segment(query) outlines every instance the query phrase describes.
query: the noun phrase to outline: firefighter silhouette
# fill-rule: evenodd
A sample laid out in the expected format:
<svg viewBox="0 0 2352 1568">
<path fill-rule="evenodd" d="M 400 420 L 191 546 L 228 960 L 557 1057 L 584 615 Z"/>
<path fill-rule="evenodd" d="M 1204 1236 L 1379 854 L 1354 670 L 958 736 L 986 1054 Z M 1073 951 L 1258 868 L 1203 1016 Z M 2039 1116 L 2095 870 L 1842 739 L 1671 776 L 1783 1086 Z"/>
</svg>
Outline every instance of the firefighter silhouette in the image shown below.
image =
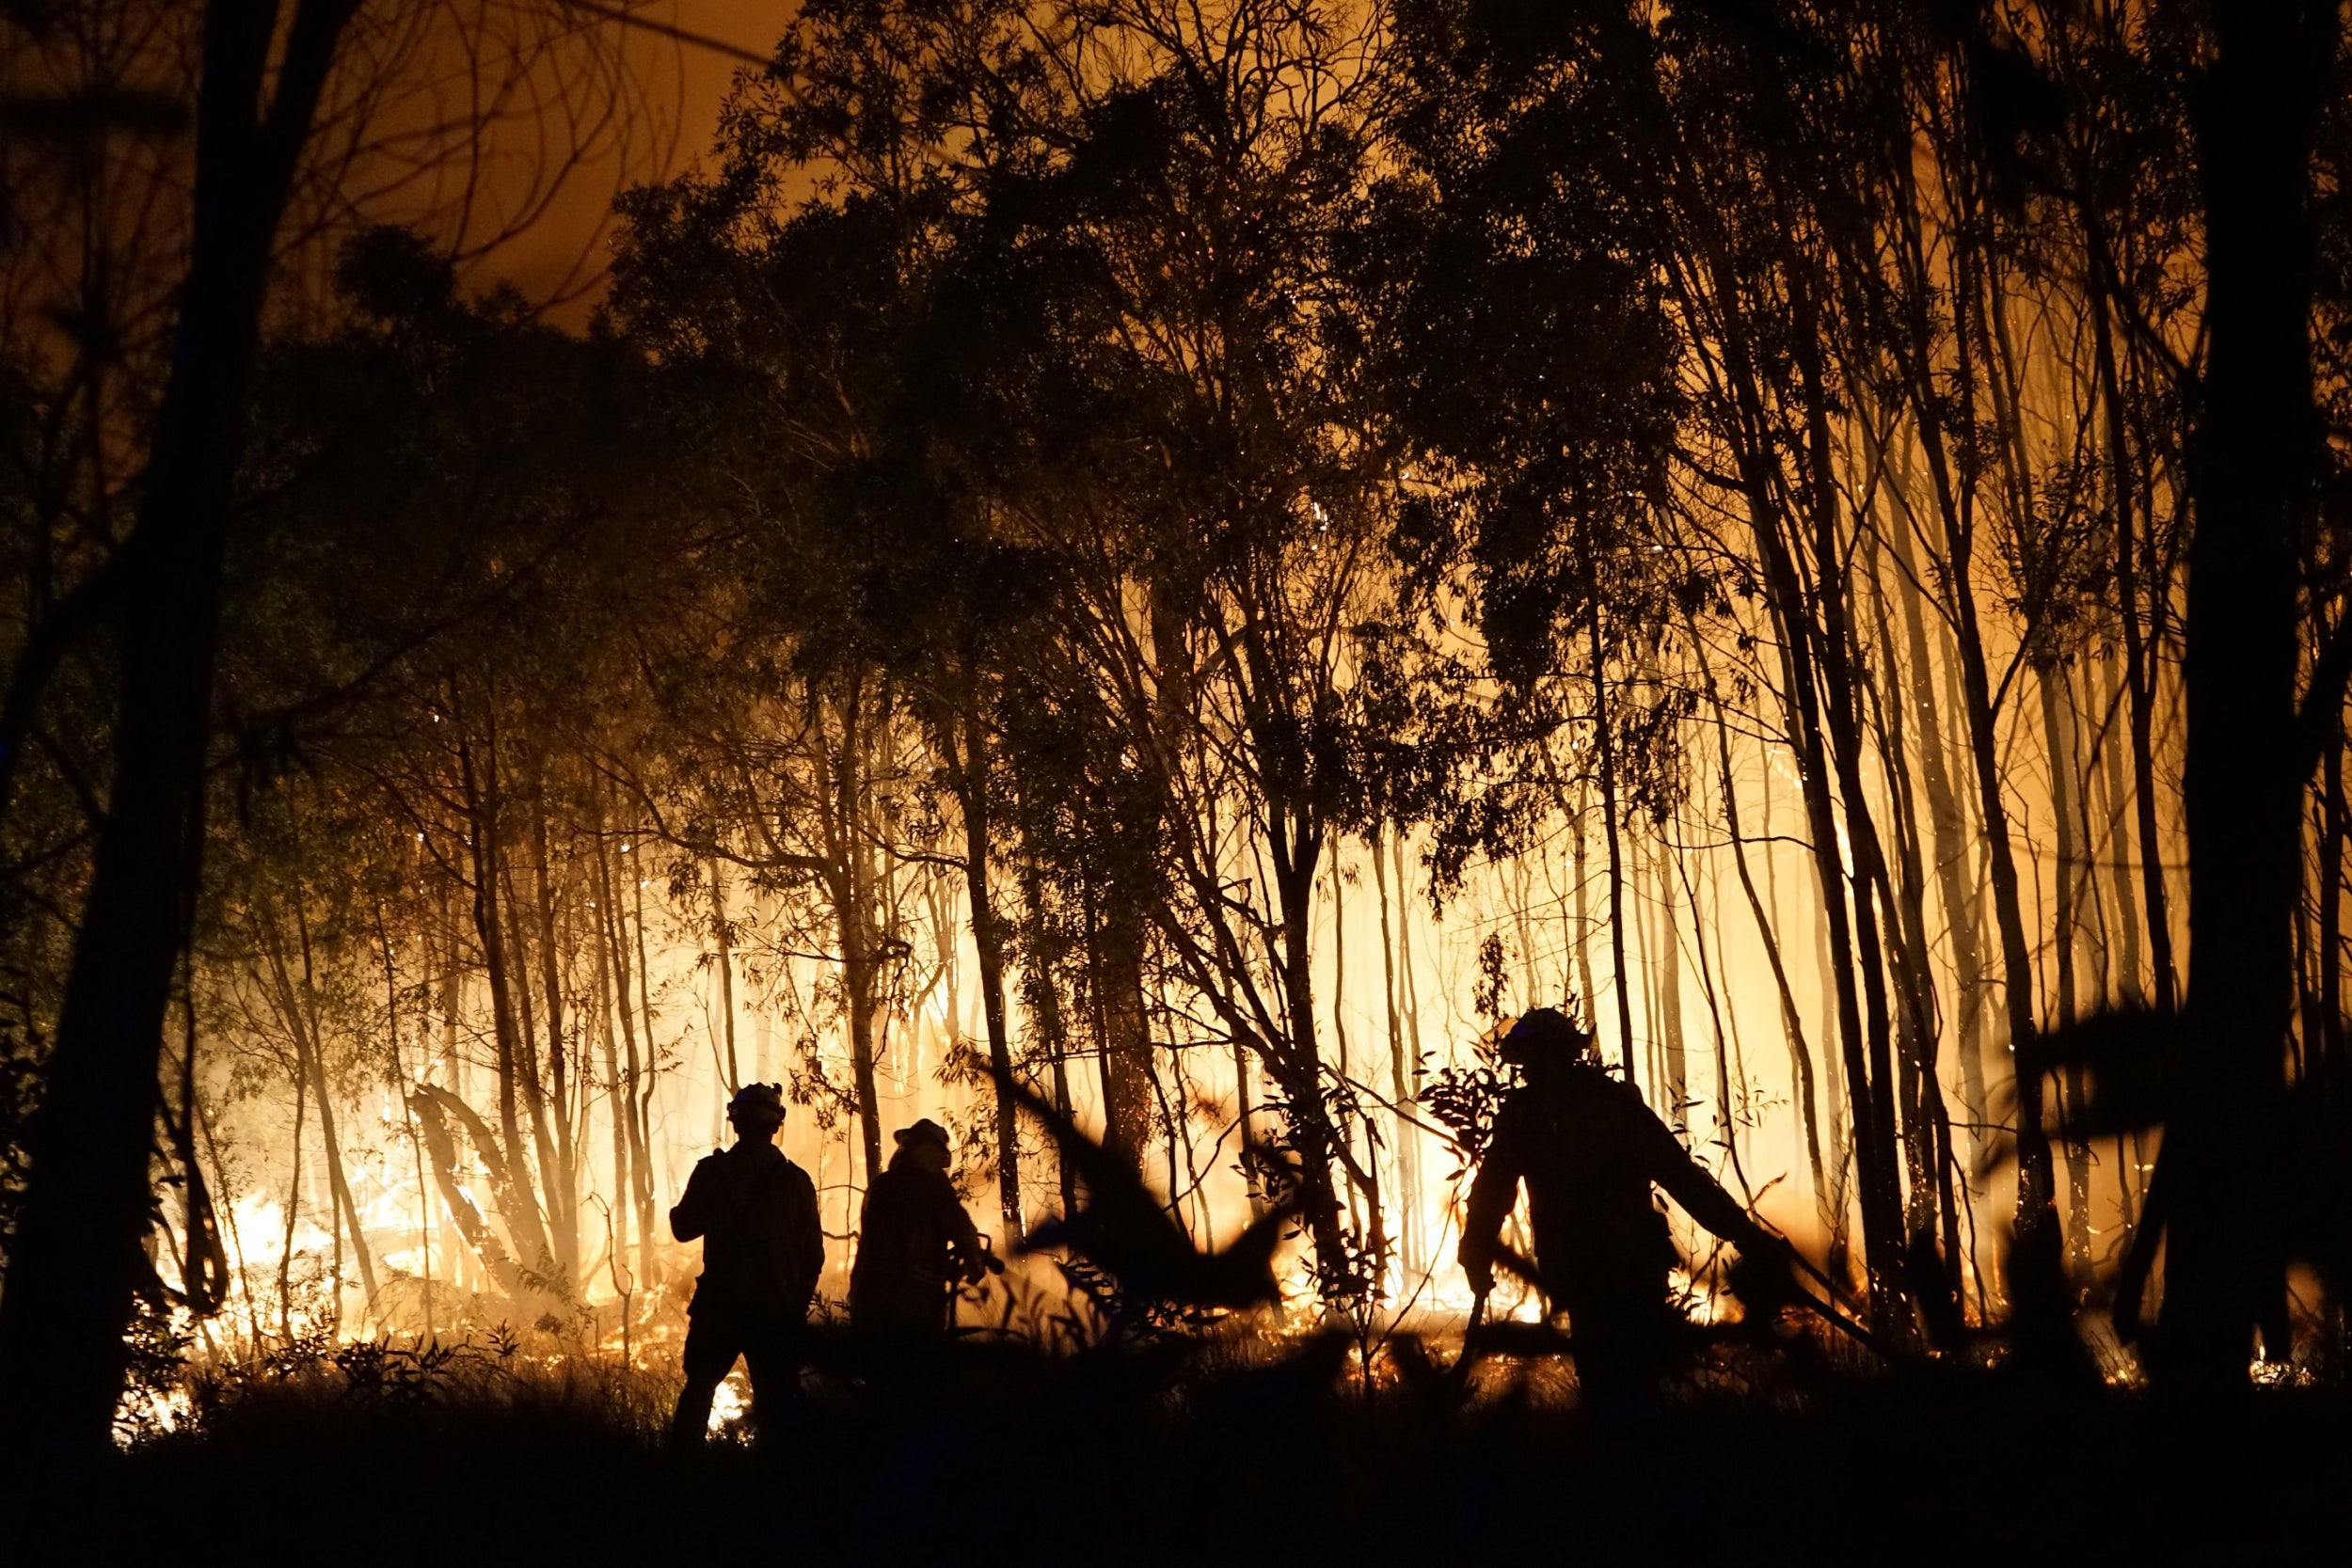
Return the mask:
<svg viewBox="0 0 2352 1568">
<path fill-rule="evenodd" d="M 814 1184 L 774 1144 L 787 1116 L 779 1085 L 753 1083 L 733 1096 L 727 1115 L 739 1136 L 734 1146 L 698 1161 L 670 1221 L 678 1241 L 705 1240 L 704 1265 L 690 1308 L 690 1328 L 683 1354 L 686 1380 L 670 1428 L 674 1444 L 691 1444 L 706 1432 L 714 1394 L 739 1356 L 747 1362 L 753 1386 L 755 1421 L 797 1399 L 805 1316 L 823 1263 L 823 1242 Z"/>
<path fill-rule="evenodd" d="M 1592 1055 L 1592 1037 L 1556 1009 L 1539 1008 L 1521 1016 L 1502 1043 L 1501 1059 L 1520 1069 L 1520 1082 L 1507 1094 L 1469 1197 L 1459 1258 L 1470 1282 L 1482 1297 L 1491 1289 L 1496 1265 L 1511 1260 L 1500 1234 L 1524 1182 L 1534 1254 L 1530 1271 L 1552 1312 L 1566 1311 L 1580 1382 L 1588 1397 L 1606 1400 L 1656 1384 L 1690 1338 L 1690 1324 L 1669 1300 L 1667 1273 L 1679 1259 L 1652 1188 L 1661 1188 L 1708 1230 L 1740 1249 L 1743 1263 L 1776 1263 L 1787 1257 L 1786 1244 L 1762 1228 L 1688 1152 L 1631 1085 L 1609 1075 Z"/>
<path fill-rule="evenodd" d="M 894 1134 L 897 1148 L 886 1170 L 872 1179 L 865 1199 L 850 1293 L 851 1325 L 863 1332 L 926 1338 L 945 1336 L 947 1323 L 949 1280 L 970 1283 L 979 1279 L 987 1261 L 975 1227 L 948 1178 L 951 1147 L 946 1130 L 928 1117 Z"/>
</svg>

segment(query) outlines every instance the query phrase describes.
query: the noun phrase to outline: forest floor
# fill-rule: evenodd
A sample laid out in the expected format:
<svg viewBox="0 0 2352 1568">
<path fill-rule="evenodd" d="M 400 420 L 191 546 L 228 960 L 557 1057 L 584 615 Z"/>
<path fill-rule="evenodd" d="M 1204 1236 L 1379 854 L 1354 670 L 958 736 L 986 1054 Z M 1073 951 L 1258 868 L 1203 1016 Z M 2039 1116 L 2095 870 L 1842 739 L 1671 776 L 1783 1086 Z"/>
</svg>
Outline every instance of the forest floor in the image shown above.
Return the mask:
<svg viewBox="0 0 2352 1568">
<path fill-rule="evenodd" d="M 2161 1561 L 2222 1530 L 2233 1561 L 2259 1545 L 2341 1544 L 2352 1521 L 2352 1407 L 2336 1391 L 2272 1387 L 2194 1408 L 2092 1385 L 2059 1387 L 1989 1371 L 1756 1378 L 1738 1367 L 1605 1410 L 1581 1408 L 1558 1362 L 1488 1363 L 1465 1399 L 1427 1362 L 1366 1383 L 1329 1342 L 1243 1360 L 1176 1353 L 1103 1354 L 1056 1360 L 976 1353 L 879 1383 L 811 1379 L 813 1396 L 755 1446 L 721 1440 L 677 1455 L 660 1449 L 661 1384 L 541 1368 L 491 1380 L 310 1379 L 241 1388 L 195 1418 L 119 1456 L 97 1506 L 78 1509 L 65 1559 L 82 1561 L 655 1563 L 719 1554 L 749 1561 L 903 1564 L 1092 1559 L 1144 1565 L 1238 1560 L 1419 1562 L 1641 1556 L 2094 1559 L 2153 1545 Z"/>
</svg>

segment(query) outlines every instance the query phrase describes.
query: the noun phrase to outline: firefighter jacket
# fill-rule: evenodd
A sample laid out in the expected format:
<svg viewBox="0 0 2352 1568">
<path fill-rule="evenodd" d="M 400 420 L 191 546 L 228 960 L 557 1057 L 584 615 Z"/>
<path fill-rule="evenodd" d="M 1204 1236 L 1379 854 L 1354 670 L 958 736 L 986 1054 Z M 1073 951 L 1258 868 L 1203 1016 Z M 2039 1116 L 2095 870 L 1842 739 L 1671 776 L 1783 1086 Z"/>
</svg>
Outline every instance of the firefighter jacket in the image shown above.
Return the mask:
<svg viewBox="0 0 2352 1568">
<path fill-rule="evenodd" d="M 1652 1200 L 1652 1186 L 1661 1188 L 1707 1229 L 1748 1252 L 1770 1244 L 1760 1227 L 1689 1153 L 1634 1089 L 1594 1066 L 1566 1066 L 1513 1090 L 1497 1117 L 1494 1132 L 1470 1193 L 1464 1223 L 1464 1257 L 1490 1256 L 1524 1180 L 1536 1265 L 1546 1292 L 1558 1306 L 1662 1290 L 1665 1273 L 1677 1259 L 1664 1216 Z"/>
<path fill-rule="evenodd" d="M 823 1241 L 814 1186 L 809 1177 L 769 1141 L 750 1137 L 699 1161 L 671 1218 L 673 1232 L 680 1242 L 705 1239 L 704 1266 L 689 1313 L 697 1317 L 714 1313 L 753 1318 L 804 1318 L 823 1263 Z"/>
<path fill-rule="evenodd" d="M 945 1330 L 945 1295 L 951 1274 L 970 1271 L 981 1255 L 977 1230 L 946 1175 L 923 1167 L 902 1150 L 870 1184 L 865 1201 L 850 1295 L 851 1321 L 859 1327 L 925 1331 Z"/>
</svg>

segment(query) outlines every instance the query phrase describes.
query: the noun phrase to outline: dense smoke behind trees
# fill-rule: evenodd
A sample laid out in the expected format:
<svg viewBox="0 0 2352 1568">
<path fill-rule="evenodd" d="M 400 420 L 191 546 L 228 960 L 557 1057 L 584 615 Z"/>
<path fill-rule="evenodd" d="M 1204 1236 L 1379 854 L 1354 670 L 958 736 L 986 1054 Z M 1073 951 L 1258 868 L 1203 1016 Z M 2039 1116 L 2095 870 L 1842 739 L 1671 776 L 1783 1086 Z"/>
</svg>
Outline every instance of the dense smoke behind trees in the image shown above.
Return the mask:
<svg viewBox="0 0 2352 1568">
<path fill-rule="evenodd" d="M 732 1086 L 781 1078 L 837 1243 L 894 1125 L 944 1111 L 1008 1245 L 1071 1181 L 993 1091 L 993 1069 L 1079 1111 L 1208 1240 L 1299 1185 L 1296 1310 L 1399 1311 L 1450 1264 L 1448 1149 L 1413 1097 L 1499 1016 L 1574 999 L 1614 1066 L 1766 1214 L 1854 1281 L 1895 1343 L 2107 1299 L 2174 1232 L 2157 1318 L 2190 1304 L 2179 1365 L 2240 1373 L 2256 1323 L 2280 1354 L 2288 1240 L 2216 1223 L 2278 1195 L 2262 1132 L 2342 1053 L 2344 564 L 2336 464 L 2344 239 L 2332 177 L 2344 132 L 2333 12 L 2245 24 L 2194 6 L 1645 8 L 819 0 L 735 91 L 704 168 L 623 198 L 609 305 L 585 335 L 550 330 L 512 295 L 460 291 L 442 242 L 375 228 L 295 268 L 238 404 L 193 939 L 168 979 L 148 1319 L 227 1342 L 508 1320 L 612 1343 L 675 1323 L 676 1272 L 658 1220 Z M 56 352 L 57 290 L 9 289 L 8 525 L 21 576 L 5 742 L 10 1202 L 121 783 L 128 621 L 81 562 L 148 474 L 162 349 Z M 2013 1065 L 2103 1009 L 2189 1007 L 2208 1118 L 2180 1140 L 2087 1115 L 2100 1083 Z M 2307 242 L 2244 259 L 2284 215 Z"/>
</svg>

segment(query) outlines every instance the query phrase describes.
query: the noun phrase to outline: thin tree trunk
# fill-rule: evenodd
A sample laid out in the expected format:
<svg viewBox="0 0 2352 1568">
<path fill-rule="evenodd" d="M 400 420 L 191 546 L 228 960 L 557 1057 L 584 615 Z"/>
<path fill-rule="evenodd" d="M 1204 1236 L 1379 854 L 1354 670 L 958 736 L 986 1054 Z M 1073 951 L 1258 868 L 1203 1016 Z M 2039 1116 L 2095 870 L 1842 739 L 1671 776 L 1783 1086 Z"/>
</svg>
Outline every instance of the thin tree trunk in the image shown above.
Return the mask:
<svg viewBox="0 0 2352 1568">
<path fill-rule="evenodd" d="M 297 1058 L 293 1075 L 296 1091 L 286 1216 L 281 1241 L 277 1284 L 281 1338 L 290 1343 L 294 1337 L 291 1318 L 291 1273 L 295 1231 L 302 1204 L 303 1137 L 310 1084 L 308 1064 L 297 1037 Z"/>
<path fill-rule="evenodd" d="M 1268 1064 L 1284 1097 L 1291 1146 L 1301 1168 L 1301 1213 L 1314 1244 L 1324 1291 L 1344 1292 L 1353 1289 L 1332 1164 L 1345 1157 L 1324 1100 L 1311 964 L 1312 890 L 1323 845 L 1318 832 L 1276 801 L 1266 806 L 1275 828 L 1271 847 L 1280 927 L 1279 976 L 1287 1037 L 1277 1043 Z"/>
<path fill-rule="evenodd" d="M 1863 682 L 1884 784 L 1894 851 L 1891 867 L 1883 855 L 1877 873 L 1879 897 L 1896 923 L 1890 963 L 1902 1001 L 1899 1077 L 1902 1143 L 1911 1184 L 1905 1216 L 1911 1280 L 1931 1329 L 1947 1341 L 1956 1336 L 1961 1316 L 1963 1251 L 1947 1111 L 1940 1075 L 1941 1046 L 1926 908 L 1927 890 L 1899 674 L 1888 672 L 1888 692 L 1866 673 Z M 1866 535 L 1864 557 L 1880 643 L 1891 649 L 1894 638 L 1876 531 Z M 1935 1258 L 1938 1225 L 1942 1231 L 1941 1259 Z"/>
<path fill-rule="evenodd" d="M 1661 1111 L 1670 1124 L 1679 1127 L 1687 1125 L 1686 1106 L 1690 1101 L 1686 1042 L 1683 1032 L 1679 929 L 1676 915 L 1678 873 L 1675 847 L 1661 837 L 1655 845 L 1659 888 L 1658 947 L 1656 989 L 1661 1009 L 1661 1037 L 1665 1092 Z"/>
<path fill-rule="evenodd" d="M 1774 983 L 1781 1012 L 1784 1037 L 1789 1053 L 1795 1098 L 1815 1199 L 1835 1230 L 1837 1223 L 1829 1216 L 1830 1188 L 1825 1177 L 1813 1059 L 1784 961 L 1774 918 L 1760 898 L 1749 867 L 1730 759 L 1730 731 L 1721 698 L 1695 631 L 1692 644 L 1697 651 L 1716 729 L 1719 779 L 1726 829 L 1737 874 L 1751 910 Z"/>
<path fill-rule="evenodd" d="M 609 1266 L 625 1267 L 629 1246 L 631 1174 L 629 1153 L 631 1086 L 622 1071 L 617 1040 L 616 1014 L 625 1024 L 625 996 L 621 1006 L 614 1004 L 615 979 L 612 947 L 608 935 L 609 884 L 599 822 L 595 843 L 597 896 L 595 901 L 595 980 L 611 1139 L 612 1176 L 609 1209 L 612 1231 L 608 1249 Z"/>
<path fill-rule="evenodd" d="M 551 871 L 544 782 L 532 792 L 533 869 L 539 973 L 546 1009 L 549 1093 L 545 1114 L 534 1118 L 534 1126 L 548 1125 L 552 1133 L 552 1147 L 544 1150 L 542 1178 L 557 1257 L 565 1277 L 580 1283 L 580 1180 L 571 1095 L 572 1068 L 564 1030 L 565 1014 L 557 888 Z"/>
<path fill-rule="evenodd" d="M 1749 474 L 1750 521 L 1772 591 L 1768 597 L 1783 650 L 1785 696 L 1823 913 L 1822 936 L 1829 967 L 1828 991 L 1836 1000 L 1848 1131 L 1861 1186 L 1866 1259 L 1875 1296 L 1893 1269 L 1901 1233 L 1899 1202 L 1891 1160 L 1891 1138 L 1882 1139 L 1873 1096 L 1870 1053 L 1884 1044 L 1886 1022 L 1875 925 L 1867 920 L 1868 889 L 1859 876 L 1850 877 L 1842 853 L 1840 825 L 1831 789 L 1833 765 L 1822 720 L 1826 681 L 1817 685 L 1817 632 L 1810 622 L 1805 591 L 1765 472 Z M 1863 993 L 1873 998 L 1866 1024 Z M 1751 453 L 1744 461 L 1758 468 L 1762 460 Z"/>
<path fill-rule="evenodd" d="M 1007 1004 L 1004 931 L 994 906 L 990 866 L 991 816 L 989 807 L 987 738 L 977 699 L 968 694 L 960 710 L 962 753 L 952 772 L 964 828 L 965 880 L 980 978 L 991 1071 L 996 1085 L 993 1097 L 1002 1240 L 1008 1249 L 1026 1233 L 1022 1200 L 1017 1108 L 1002 1086 L 1011 1081 L 1012 1069 Z"/>
<path fill-rule="evenodd" d="M 1805 446 L 1813 580 L 1820 619 L 1815 667 L 1822 681 L 1822 703 L 1853 872 L 1851 883 L 1855 964 L 1862 984 L 1868 1053 L 1867 1093 L 1850 1069 L 1849 1093 L 1856 1095 L 1856 1140 L 1865 1177 L 1866 1239 L 1878 1250 L 1902 1234 L 1900 1184 L 1896 1162 L 1898 1086 L 1885 976 L 1886 951 L 1874 893 L 1885 880 L 1885 862 L 1864 779 L 1856 640 L 1848 622 L 1846 597 L 1849 587 L 1840 550 L 1840 511 L 1822 378 L 1820 329 L 1811 287 L 1801 284 L 1793 290 L 1797 310 L 1796 356 L 1807 411 Z M 1874 1275 L 1887 1262 L 1899 1279 L 1899 1261 L 1874 1261 Z"/>
<path fill-rule="evenodd" d="M 527 1256 L 525 1266 L 551 1278 L 561 1273 L 533 1190 L 525 1174 L 515 1169 L 523 1160 L 520 1095 L 522 1042 L 516 1020 L 506 946 L 505 921 L 498 895 L 499 858 L 495 823 L 495 775 L 478 781 L 469 747 L 460 744 L 459 754 L 473 873 L 473 918 L 492 1004 L 501 1150 L 509 1171 L 516 1179 L 503 1196 L 509 1212 L 503 1216 Z"/>
<path fill-rule="evenodd" d="M 737 1047 L 737 1032 L 732 958 L 731 924 L 726 906 L 723 874 L 718 861 L 708 863 L 712 934 L 716 948 L 722 1037 L 724 1050 L 725 1085 L 731 1095 L 743 1085 Z"/>
<path fill-rule="evenodd" d="M 641 1242 L 648 1283 L 659 1281 L 655 1196 L 659 1174 L 654 1167 L 650 1122 L 651 1105 L 659 1085 L 660 1053 L 657 1047 L 651 969 L 645 946 L 646 918 L 644 888 L 646 880 L 634 863 L 625 879 L 632 899 L 634 922 L 628 928 L 634 946 L 644 1061 L 635 1106 L 634 1151 L 638 1177 Z M 642 851 L 644 843 L 641 836 L 634 848 Z M 639 1077 L 634 1064 L 631 1077 Z"/>
<path fill-rule="evenodd" d="M 526 918 L 526 904 L 516 888 L 505 845 L 500 841 L 495 873 L 503 892 L 497 910 L 507 923 L 505 934 L 509 984 L 516 1011 L 514 1063 L 516 1092 L 527 1115 L 533 1158 L 526 1161 L 518 1148 L 509 1152 L 516 1173 L 544 1216 L 548 1230 L 548 1263 L 541 1266 L 552 1280 L 569 1281 L 573 1275 L 572 1260 L 562 1239 L 564 1228 L 552 1124 L 548 1112 L 547 1087 L 539 1061 L 535 994 L 532 976 L 533 943 Z"/>
<path fill-rule="evenodd" d="M 1405 938 L 1400 925 L 1393 928 L 1388 874 L 1384 868 L 1380 831 L 1376 827 L 1370 842 L 1371 859 L 1378 897 L 1383 966 L 1384 996 L 1392 1101 L 1400 1108 L 1414 1101 L 1417 1091 L 1408 1066 L 1399 991 L 1398 944 Z M 1419 1268 L 1422 1258 L 1419 1150 L 1414 1130 L 1401 1114 L 1395 1127 L 1399 1201 L 1402 1212 L 1398 1227 L 1403 1264 L 1408 1275 Z"/>
<path fill-rule="evenodd" d="M 875 928 L 873 874 L 865 828 L 866 795 L 865 682 L 851 676 L 834 703 L 840 721 L 837 745 L 827 736 L 821 697 L 813 699 L 810 706 L 820 770 L 818 783 L 824 818 L 827 869 L 821 877 L 833 908 L 846 997 L 853 1094 L 865 1180 L 869 1182 L 882 1168 L 878 1083 L 875 1057 L 875 992 L 879 977 L 881 932 Z"/>
<path fill-rule="evenodd" d="M 316 1011 L 313 955 L 307 916 L 300 905 L 300 889 L 296 887 L 294 913 L 302 974 L 298 988 L 291 982 L 274 922 L 268 926 L 269 956 L 282 1010 L 295 1037 L 299 1056 L 308 1066 L 311 1089 L 317 1101 L 324 1158 L 328 1175 L 332 1208 L 351 1235 L 357 1268 L 371 1311 L 377 1299 L 377 1288 L 372 1254 L 367 1244 L 343 1163 L 324 1062 L 324 1045 Z"/>
<path fill-rule="evenodd" d="M 1934 288 L 1919 234 L 1915 172 L 1908 159 L 1897 160 L 1891 190 L 1901 212 L 1905 240 L 1899 262 L 1907 270 L 1898 355 L 1945 539 L 1943 581 L 1949 595 L 1969 754 L 1974 764 L 1976 798 L 1992 889 L 2010 1051 L 2019 1060 L 2030 1054 L 2036 1036 L 2034 968 L 2026 941 L 2001 769 L 1996 718 L 1977 607 L 1973 569 L 1976 520 L 1973 486 L 1955 486 L 1946 439 L 1946 384 L 1928 304 Z M 2030 1071 L 2016 1075 L 2018 1176 L 2011 1293 L 2055 1294 L 2062 1244 L 2054 1204 L 2052 1163 L 2042 1125 L 2041 1079 Z M 1983 331 L 1981 257 L 1971 245 L 1956 245 L 1949 249 L 1947 290 L 1958 317 L 1950 378 L 1973 394 L 1978 382 L 1977 339 Z M 1975 192 L 1960 191 L 1956 198 L 1974 216 Z"/>
<path fill-rule="evenodd" d="M 431 1199 L 422 1144 L 412 1110 L 407 1107 L 407 1086 L 401 1045 L 399 992 L 393 949 L 380 899 L 375 905 L 375 926 L 383 966 L 387 1001 L 387 1034 L 389 1062 L 389 1086 L 403 1107 L 414 1158 L 419 1210 L 417 1233 L 421 1264 L 424 1333 L 429 1341 L 437 1334 Z"/>
<path fill-rule="evenodd" d="M 2155 674 L 2142 624 L 2139 595 L 2146 589 L 2152 611 L 2159 607 L 2166 588 L 2161 581 L 2143 580 L 2137 529 L 2137 497 L 2109 316 L 2111 304 L 2103 291 L 2095 291 L 2092 302 L 2095 363 L 2105 418 L 2116 533 L 2117 581 L 2125 665 L 2137 840 L 2154 1004 L 2159 1012 L 2170 1013 L 2178 1004 L 2153 768 L 2153 736 Z"/>
<path fill-rule="evenodd" d="M 1900 609 L 1912 707 L 1918 720 L 1917 753 L 1927 802 L 1934 872 L 1952 957 L 1959 1014 L 1958 1024 L 1962 1093 L 1969 1119 L 1981 1125 L 1989 1115 L 1984 1030 L 1986 983 L 1979 933 L 1979 895 L 1968 876 L 1969 845 L 1963 810 L 1951 775 L 1944 719 L 1935 687 L 1936 661 L 1931 652 L 1911 535 L 1912 520 L 1907 502 L 1902 516 L 1892 519 L 1886 533 L 1899 568 L 1892 594 Z"/>
<path fill-rule="evenodd" d="M 1581 1019 L 1584 1026 L 1597 1032 L 1597 995 L 1590 951 L 1589 855 L 1585 821 L 1589 806 L 1589 791 L 1580 783 L 1574 813 L 1572 849 L 1573 902 L 1575 963 L 1581 990 Z M 1400 870 L 1400 891 L 1404 886 Z"/>
<path fill-rule="evenodd" d="M 640 1249 L 639 1280 L 642 1289 L 655 1282 L 652 1178 L 644 1139 L 645 1126 L 640 1111 L 641 1056 L 631 998 L 631 967 L 622 936 L 627 917 L 616 894 L 600 820 L 596 850 L 600 930 L 613 987 L 613 1014 L 619 1024 L 624 1051 L 621 1071 L 613 1085 L 613 1114 L 624 1136 L 624 1157 L 616 1164 L 617 1201 L 633 1204 L 636 1212 Z"/>
<path fill-rule="evenodd" d="M 1598 590 L 1596 582 L 1587 594 L 1586 626 L 1594 699 L 1594 725 L 1606 849 L 1613 973 L 1616 999 L 1621 1063 L 1628 1082 L 1639 1085 L 1634 1068 L 1634 1037 L 1625 945 L 1624 871 L 1620 838 L 1615 749 L 1606 689 L 1606 666 Z"/>
<path fill-rule="evenodd" d="M 1375 1291 L 1393 1246 L 1379 1189 L 1378 1141 L 1377 1129 L 1366 1122 L 1364 1154 L 1359 1161 L 1353 1150 L 1354 1127 L 1343 1124 L 1335 1129 L 1353 1195 L 1363 1203 L 1362 1227 L 1375 1272 L 1372 1283 Z M 1344 839 L 1335 840 L 1328 880 L 1333 914 L 1333 1032 L 1339 1082 L 1343 1085 L 1354 1085 L 1354 1068 L 1345 1028 L 1343 1011 L 1347 990 L 1345 957 L 1343 851 Z"/>
<path fill-rule="evenodd" d="M 2055 839 L 2053 949 L 2056 978 L 2054 1025 L 2062 1028 L 2074 1022 L 2078 1006 L 2074 964 L 2076 873 L 2081 854 L 2076 836 L 2079 808 L 2071 769 L 2072 753 L 2063 711 L 2064 667 L 2053 657 L 2037 661 L 2035 673 L 2040 695 Z M 2066 1258 L 2078 1285 L 2090 1278 L 2090 1186 L 2089 1149 L 2076 1138 L 2066 1141 L 2067 1170 Z M 2078 1070 L 2062 1075 L 2060 1086 L 2070 1116 L 2079 1114 L 2084 1089 Z"/>
</svg>

